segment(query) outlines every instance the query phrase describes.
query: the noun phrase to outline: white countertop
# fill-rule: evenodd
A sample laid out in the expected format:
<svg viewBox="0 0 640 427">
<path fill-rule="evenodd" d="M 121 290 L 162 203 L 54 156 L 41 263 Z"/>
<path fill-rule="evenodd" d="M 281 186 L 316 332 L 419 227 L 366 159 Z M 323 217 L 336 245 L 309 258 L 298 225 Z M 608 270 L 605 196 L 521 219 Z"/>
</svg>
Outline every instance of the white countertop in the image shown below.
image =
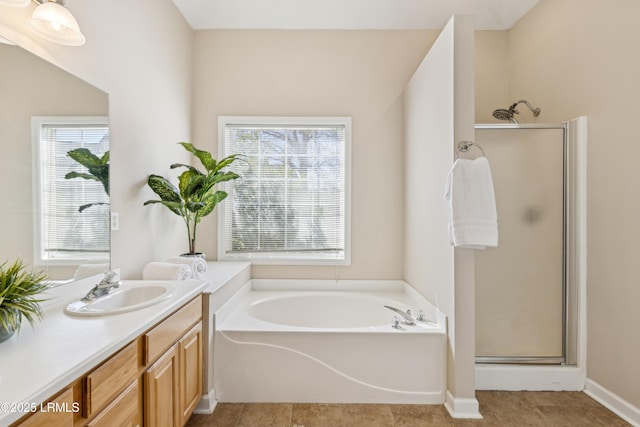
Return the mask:
<svg viewBox="0 0 640 427">
<path fill-rule="evenodd" d="M 205 275 L 205 278 L 209 284 L 205 291 L 208 293 L 214 293 L 220 289 L 220 288 L 239 275 L 244 269 L 250 269 L 251 263 L 242 261 L 207 261 L 208 270 Z"/>
<path fill-rule="evenodd" d="M 155 305 L 130 312 L 96 317 L 73 317 L 64 313 L 63 309 L 70 302 L 81 298 L 96 282 L 94 277 L 52 289 L 49 294 L 54 297 L 43 305 L 45 316 L 44 320 L 35 324 L 34 329 L 24 320 L 20 332 L 4 343 L 0 343 L 0 403 L 34 403 L 38 405 L 77 379 L 201 292 L 208 291 L 208 280 L 197 280 L 173 282 L 177 292 L 174 296 Z M 24 413 L 4 412 L 0 405 L 0 426 L 5 426 L 22 417 Z M 132 284 L 137 281 L 124 281 Z"/>
</svg>

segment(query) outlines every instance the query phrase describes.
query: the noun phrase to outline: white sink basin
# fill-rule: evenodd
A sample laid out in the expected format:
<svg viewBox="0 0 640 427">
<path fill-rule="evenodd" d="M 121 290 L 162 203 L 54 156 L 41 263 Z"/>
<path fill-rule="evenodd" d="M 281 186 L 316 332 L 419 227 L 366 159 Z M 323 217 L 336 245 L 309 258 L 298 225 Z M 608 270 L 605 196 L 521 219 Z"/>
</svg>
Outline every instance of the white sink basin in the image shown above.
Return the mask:
<svg viewBox="0 0 640 427">
<path fill-rule="evenodd" d="M 172 285 L 159 283 L 151 283 L 147 284 L 142 284 L 130 285 L 124 284 L 107 295 L 103 296 L 91 301 L 86 302 L 81 300 L 72 302 L 65 307 L 64 311 L 68 314 L 76 316 L 99 316 L 127 312 L 136 310 L 156 304 L 172 296 L 177 291 Z"/>
</svg>

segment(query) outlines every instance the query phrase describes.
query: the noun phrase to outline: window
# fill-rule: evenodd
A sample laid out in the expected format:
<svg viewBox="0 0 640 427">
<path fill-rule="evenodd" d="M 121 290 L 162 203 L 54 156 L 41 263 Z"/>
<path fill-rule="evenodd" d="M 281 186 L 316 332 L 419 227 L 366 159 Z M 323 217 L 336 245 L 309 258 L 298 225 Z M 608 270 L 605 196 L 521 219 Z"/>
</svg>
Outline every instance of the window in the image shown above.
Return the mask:
<svg viewBox="0 0 640 427">
<path fill-rule="evenodd" d="M 105 188 L 100 181 L 78 178 L 65 179 L 65 175 L 70 172 L 87 173 L 87 169 L 68 155 L 69 151 L 80 148 L 85 148 L 98 157 L 102 157 L 109 149 L 109 131 L 106 117 L 32 117 L 32 126 L 34 149 L 34 185 L 35 203 L 34 240 L 35 262 L 40 265 L 55 264 L 77 264 L 89 259 L 100 259 L 108 256 L 110 239 L 109 218 L 109 197 Z"/>
<path fill-rule="evenodd" d="M 221 157 L 233 154 L 242 154 L 245 159 L 234 163 L 232 169 L 242 177 L 227 184 L 225 190 L 230 194 L 220 208 L 219 235 L 219 253 L 221 259 L 247 259 L 259 263 L 293 264 L 297 263 L 314 264 L 348 264 L 350 260 L 349 247 L 349 163 L 351 118 L 219 117 Z"/>
</svg>

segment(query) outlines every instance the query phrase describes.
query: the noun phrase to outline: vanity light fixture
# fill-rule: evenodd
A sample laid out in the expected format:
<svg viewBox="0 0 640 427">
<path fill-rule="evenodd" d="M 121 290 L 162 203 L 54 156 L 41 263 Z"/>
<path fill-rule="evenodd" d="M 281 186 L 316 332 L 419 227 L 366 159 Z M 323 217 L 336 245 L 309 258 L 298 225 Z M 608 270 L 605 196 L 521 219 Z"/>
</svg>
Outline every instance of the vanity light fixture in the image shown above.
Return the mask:
<svg viewBox="0 0 640 427">
<path fill-rule="evenodd" d="M 33 0 L 38 5 L 28 23 L 31 28 L 42 37 L 52 42 L 63 45 L 72 46 L 80 46 L 84 44 L 86 40 L 84 35 L 80 31 L 77 21 L 69 11 L 64 6 L 65 0 Z"/>
<path fill-rule="evenodd" d="M 31 0 L 0 0 L 0 5 L 12 7 L 27 7 L 31 2 Z"/>
</svg>

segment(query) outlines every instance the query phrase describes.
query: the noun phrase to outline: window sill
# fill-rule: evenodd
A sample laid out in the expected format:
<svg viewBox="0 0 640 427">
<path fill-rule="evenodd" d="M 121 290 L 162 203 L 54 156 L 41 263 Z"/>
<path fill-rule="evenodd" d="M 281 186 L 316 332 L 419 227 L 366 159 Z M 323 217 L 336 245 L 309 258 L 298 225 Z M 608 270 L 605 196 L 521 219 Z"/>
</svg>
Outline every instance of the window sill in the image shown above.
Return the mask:
<svg viewBox="0 0 640 427">
<path fill-rule="evenodd" d="M 330 256 L 322 257 L 297 256 L 281 254 L 274 255 L 260 254 L 227 254 L 220 257 L 218 261 L 247 261 L 252 263 L 252 265 L 273 265 L 292 266 L 309 265 L 320 266 L 324 265 L 331 266 L 347 266 L 351 264 L 348 254 L 345 258 L 338 259 Z"/>
</svg>

